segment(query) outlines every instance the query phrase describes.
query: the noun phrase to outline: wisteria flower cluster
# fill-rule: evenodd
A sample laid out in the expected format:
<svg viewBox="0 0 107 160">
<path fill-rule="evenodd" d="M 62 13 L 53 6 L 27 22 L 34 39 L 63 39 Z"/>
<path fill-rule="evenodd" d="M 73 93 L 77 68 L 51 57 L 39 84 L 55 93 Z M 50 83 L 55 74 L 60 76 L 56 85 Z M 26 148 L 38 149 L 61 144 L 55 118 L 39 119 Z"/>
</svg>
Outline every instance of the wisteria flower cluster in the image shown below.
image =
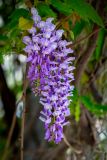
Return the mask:
<svg viewBox="0 0 107 160">
<path fill-rule="evenodd" d="M 44 122 L 45 126 L 45 138 L 49 141 L 55 141 L 53 142 L 58 143 L 62 140 L 63 136 L 63 127 L 69 123 L 66 119 L 66 117 L 70 115 L 70 111 L 68 107 L 71 101 L 67 98 L 72 95 L 72 91 L 74 87 L 70 85 L 70 82 L 75 79 L 74 78 L 73 72 L 74 68 L 72 64 L 74 57 L 70 55 L 69 57 L 69 54 L 73 53 L 73 50 L 67 47 L 70 43 L 62 39 L 62 36 L 64 31 L 62 30 L 56 30 L 56 26 L 52 23 L 53 19 L 54 18 L 47 18 L 46 21 L 42 21 L 40 16 L 38 14 L 37 10 L 34 8 L 31 9 L 32 17 L 34 23 L 33 27 L 27 32 L 29 32 L 29 36 L 27 36 L 23 37 L 23 42 L 27 45 L 24 49 L 28 56 L 27 61 L 29 64 L 28 74 L 28 78 L 29 78 L 32 90 L 35 94 L 40 96 L 40 102 L 43 106 L 43 110 L 39 113 L 41 113 L 40 119 Z"/>
</svg>

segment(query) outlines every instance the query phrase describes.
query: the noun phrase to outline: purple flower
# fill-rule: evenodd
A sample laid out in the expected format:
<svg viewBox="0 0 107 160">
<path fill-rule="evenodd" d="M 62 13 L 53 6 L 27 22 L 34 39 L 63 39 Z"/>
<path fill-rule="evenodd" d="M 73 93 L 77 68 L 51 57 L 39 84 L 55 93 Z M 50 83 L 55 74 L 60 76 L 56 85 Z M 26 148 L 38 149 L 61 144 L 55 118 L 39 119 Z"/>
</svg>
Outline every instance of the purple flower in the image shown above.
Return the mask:
<svg viewBox="0 0 107 160">
<path fill-rule="evenodd" d="M 67 45 L 72 42 L 66 42 L 68 41 L 62 39 L 62 36 L 64 32 L 63 30 L 56 30 L 55 28 L 56 26 L 52 23 L 53 19 L 54 18 L 49 18 L 45 21 L 42 21 L 40 16 L 39 16 L 37 11 L 34 7 L 31 10 L 32 16 L 32 18 L 34 22 L 34 26 L 29 30 L 30 36 L 27 36 L 23 37 L 23 42 L 24 42 L 26 46 L 24 49 L 28 56 L 27 58 L 27 62 L 29 62 L 28 77 L 30 81 L 31 87 L 35 95 L 39 95 L 40 97 L 40 102 L 43 106 L 43 110 L 39 113 L 41 113 L 40 119 L 45 123 L 45 128 L 46 132 L 45 135 L 45 139 L 49 141 L 53 141 L 56 143 L 60 143 L 63 138 L 63 127 L 69 123 L 70 122 L 66 121 L 66 117 L 70 115 L 70 111 L 68 107 L 70 103 L 69 96 L 72 96 L 72 91 L 74 87 L 70 85 L 70 81 L 74 80 L 74 76 L 72 71 L 74 70 L 74 66 L 72 66 L 72 63 L 75 58 L 69 55 L 74 51 L 72 49 L 68 48 L 67 49 Z"/>
</svg>

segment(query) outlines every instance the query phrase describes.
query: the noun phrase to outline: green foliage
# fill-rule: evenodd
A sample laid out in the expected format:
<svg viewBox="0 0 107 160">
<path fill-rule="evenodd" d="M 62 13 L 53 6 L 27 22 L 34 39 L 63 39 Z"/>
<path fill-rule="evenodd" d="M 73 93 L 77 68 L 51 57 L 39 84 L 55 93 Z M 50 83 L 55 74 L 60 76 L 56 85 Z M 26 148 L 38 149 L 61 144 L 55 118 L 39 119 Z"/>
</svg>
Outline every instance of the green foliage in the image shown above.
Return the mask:
<svg viewBox="0 0 107 160">
<path fill-rule="evenodd" d="M 3 148 L 4 149 L 6 143 L 6 139 L 2 138 L 0 138 L 0 156 L 2 153 Z"/>
<path fill-rule="evenodd" d="M 91 96 L 79 96 L 77 91 L 78 90 L 74 89 L 73 94 L 73 96 L 69 98 L 72 100 L 72 101 L 69 107 L 72 115 L 74 115 L 76 121 L 78 122 L 80 117 L 81 110 L 80 109 L 80 105 L 82 102 L 84 106 L 91 112 L 97 116 L 101 116 L 107 113 L 107 105 L 104 105 L 96 103 L 89 97 Z"/>
<path fill-rule="evenodd" d="M 20 34 L 21 30 L 17 27 L 13 26 L 15 27 L 13 28 L 9 31 L 7 35 L 1 35 L 0 38 L 1 43 L 2 41 L 2 46 L 0 48 L 0 63 L 3 63 L 3 61 L 6 55 L 12 54 L 15 53 L 21 53 L 23 48 L 24 48 L 24 44 L 22 43 L 22 39 L 20 38 Z"/>
<path fill-rule="evenodd" d="M 103 114 L 106 114 L 107 112 L 107 105 L 104 105 L 98 104 L 94 102 L 87 96 L 81 96 L 81 98 L 80 98 L 82 103 L 83 103 L 86 108 L 93 113 L 99 116 Z"/>
<path fill-rule="evenodd" d="M 23 8 L 18 8 L 20 9 L 15 9 L 9 17 L 9 22 L 7 26 L 8 29 L 11 29 L 15 27 L 18 23 L 20 17 L 23 17 L 29 19 L 30 17 L 29 11 Z"/>
<path fill-rule="evenodd" d="M 75 37 L 74 38 L 74 34 L 73 31 L 68 32 L 70 33 L 70 36 L 73 41 Z"/>
<path fill-rule="evenodd" d="M 74 12 L 75 12 L 84 20 L 88 21 L 90 20 L 102 27 L 104 26 L 103 22 L 100 16 L 99 16 L 97 12 L 91 5 L 87 3 L 83 0 L 65 0 L 65 2 L 61 2 L 60 0 L 51 0 L 51 5 L 54 7 L 60 12 L 66 15 L 69 15 L 73 13 Z"/>
<path fill-rule="evenodd" d="M 0 63 L 3 63 L 3 57 L 6 52 L 8 47 L 7 46 L 6 44 L 5 48 L 6 48 L 5 50 L 3 46 L 8 42 L 8 37 L 5 35 L 0 35 L 0 41 L 2 45 L 0 48 Z"/>
<path fill-rule="evenodd" d="M 73 96 L 69 97 L 72 101 L 71 102 L 69 106 L 71 114 L 72 115 L 74 116 L 76 121 L 78 122 L 80 117 L 80 102 L 78 92 L 75 88 L 73 91 Z"/>
<path fill-rule="evenodd" d="M 76 88 L 74 88 L 73 92 L 73 96 L 71 98 L 74 104 L 75 103 L 76 103 L 79 97 L 78 92 Z"/>
<path fill-rule="evenodd" d="M 83 0 L 66 0 L 66 2 L 70 7 L 70 8 L 76 12 L 76 14 L 77 12 L 79 16 L 83 19 L 87 21 L 92 20 L 92 21 L 100 26 L 104 26 L 103 22 L 101 18 L 96 11 L 91 5 L 87 3 Z"/>
<path fill-rule="evenodd" d="M 24 46 L 22 42 L 21 33 L 22 30 L 26 30 L 30 28 L 31 28 L 32 24 L 32 22 L 30 16 L 30 12 L 27 10 L 23 8 L 18 8 L 20 9 L 15 9 L 9 17 L 9 23 L 3 28 L 7 31 L 4 33 L 6 34 L 0 35 L 0 40 L 2 43 L 3 44 L 0 49 L 0 63 L 3 63 L 3 60 L 5 56 L 12 53 L 12 54 L 15 53 L 21 53 Z"/>
<path fill-rule="evenodd" d="M 105 35 L 105 29 L 102 28 L 99 32 L 98 38 L 97 41 L 96 49 L 93 55 L 93 59 L 99 60 L 99 59 L 101 55 L 104 43 Z"/>
<path fill-rule="evenodd" d="M 72 13 L 72 10 L 70 6 L 66 3 L 64 3 L 59 0 L 51 0 L 51 5 L 55 8 L 60 12 L 66 15 L 68 15 Z"/>
<path fill-rule="evenodd" d="M 10 44 L 6 44 L 6 45 L 0 48 L 0 63 L 3 63 L 4 56 L 9 55 L 7 54 L 11 54 L 12 50 L 11 45 Z"/>
<path fill-rule="evenodd" d="M 77 14 L 77 18 L 75 15 L 75 24 L 72 28 L 72 22 L 70 28 L 68 27 L 67 31 L 69 31 L 70 38 L 73 40 L 74 38 L 75 37 L 80 34 L 84 27 L 85 29 L 86 25 L 86 22 L 84 21 L 88 21 L 90 20 L 96 23 L 101 26 L 103 26 L 103 23 L 97 12 L 96 12 L 94 8 L 83 0 L 63 0 L 65 1 L 57 0 L 51 0 L 47 2 L 49 3 L 37 1 L 37 5 L 36 5 L 40 15 L 43 17 L 52 17 L 57 18 L 58 14 L 59 13 L 55 12 L 53 8 L 54 8 L 61 13 L 62 13 L 68 16 L 68 21 L 72 19 L 72 15 L 75 13 Z M 29 10 L 22 8 L 16 8 L 11 14 L 8 19 L 9 24 L 5 26 L 5 29 L 8 30 L 8 35 L 6 32 L 6 35 L 0 35 L 0 40 L 1 40 L 6 43 L 7 43 L 7 46 L 4 45 L 0 50 L 1 54 L 0 55 L 0 60 L 2 63 L 3 59 L 3 55 L 5 55 L 12 51 L 15 46 L 16 48 L 16 50 L 20 51 L 22 47 L 21 42 L 21 38 L 17 39 L 20 34 L 20 30 L 25 30 L 29 29 L 32 25 L 31 16 Z M 97 58 L 101 51 L 102 46 L 103 42 L 103 35 L 104 35 L 101 31 L 101 33 L 99 36 L 98 47 L 97 47 L 95 55 L 96 57 Z M 78 16 L 82 18 L 83 19 L 78 19 Z M 67 25 L 65 24 L 64 24 L 65 26 Z M 20 44 L 21 46 L 21 47 L 19 46 Z"/>
<path fill-rule="evenodd" d="M 5 35 L 0 34 L 0 42 L 5 41 L 9 40 L 7 39 L 9 38 Z"/>
<path fill-rule="evenodd" d="M 18 19 L 22 16 L 26 18 L 30 18 L 29 15 L 30 17 L 29 12 L 29 11 L 23 8 L 17 8 L 19 9 L 15 9 L 9 17 L 9 19 L 15 19 L 13 20 Z"/>
<path fill-rule="evenodd" d="M 73 32 L 75 37 L 80 34 L 83 29 L 84 28 L 86 24 L 85 21 L 82 20 L 78 22 L 77 21 L 74 27 L 72 29 Z"/>
<path fill-rule="evenodd" d="M 3 55 L 0 50 L 0 64 L 4 63 L 3 62 Z"/>
<path fill-rule="evenodd" d="M 49 7 L 50 6 L 44 3 L 38 3 L 37 8 L 39 12 L 39 14 L 43 17 L 52 17 L 56 18 L 57 14 L 56 16 L 56 13 Z"/>
<path fill-rule="evenodd" d="M 33 24 L 30 20 L 23 18 L 25 17 L 20 17 L 19 19 L 19 23 L 18 27 L 22 30 L 27 30 L 31 28 Z"/>
<path fill-rule="evenodd" d="M 75 107 L 75 119 L 78 123 L 80 116 L 80 112 L 81 114 L 80 109 L 80 104 L 79 100 L 78 100 Z"/>
</svg>

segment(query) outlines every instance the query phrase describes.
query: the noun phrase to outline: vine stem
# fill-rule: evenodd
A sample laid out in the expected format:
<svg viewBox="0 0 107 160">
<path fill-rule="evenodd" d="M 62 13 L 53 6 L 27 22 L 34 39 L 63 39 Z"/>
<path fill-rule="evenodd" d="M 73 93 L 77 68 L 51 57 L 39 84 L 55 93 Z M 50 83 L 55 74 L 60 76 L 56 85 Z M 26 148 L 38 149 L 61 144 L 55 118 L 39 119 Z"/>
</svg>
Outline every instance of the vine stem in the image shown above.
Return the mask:
<svg viewBox="0 0 107 160">
<path fill-rule="evenodd" d="M 9 145 L 10 145 L 11 140 L 14 129 L 16 122 L 16 112 L 15 110 L 13 117 L 11 126 L 9 132 L 7 140 L 4 151 L 2 158 L 2 160 L 6 160 L 7 158 Z"/>
<path fill-rule="evenodd" d="M 83 54 L 81 58 L 80 56 L 80 58 L 77 65 L 76 69 L 77 71 L 75 75 L 75 84 L 78 89 L 81 89 L 79 87 L 81 86 L 79 86 L 82 75 L 89 60 L 89 59 L 93 53 L 96 47 L 97 40 L 98 36 L 98 32 L 99 30 L 98 26 L 94 25 L 93 30 L 93 34 L 94 32 L 93 37 L 92 35 L 89 41 L 89 44 L 86 50 Z"/>
<path fill-rule="evenodd" d="M 23 149 L 24 151 L 24 132 L 25 118 L 26 110 L 25 106 L 26 94 L 27 83 L 26 78 L 27 68 L 26 66 L 25 77 L 24 75 L 23 89 L 23 93 L 21 97 L 17 103 L 16 104 L 17 107 L 19 103 L 23 100 L 23 111 L 22 116 L 21 131 L 21 160 L 23 160 L 24 154 Z M 8 148 L 9 148 L 12 136 L 16 122 L 16 112 L 15 110 L 13 117 L 11 126 L 9 132 L 7 140 L 4 151 L 2 158 L 2 160 L 6 160 L 7 158 L 8 152 Z"/>
<path fill-rule="evenodd" d="M 20 156 L 21 160 L 25 159 L 24 158 L 24 131 L 25 121 L 26 107 L 26 94 L 27 82 L 26 78 L 27 70 L 27 65 L 26 67 L 25 71 L 26 69 L 25 73 L 23 85 L 23 110 L 22 117 L 21 130 L 21 156 L 20 154 L 21 158 Z"/>
<path fill-rule="evenodd" d="M 81 38 L 75 42 L 70 44 L 70 45 L 67 46 L 69 47 L 73 47 L 77 45 L 83 41 L 87 39 L 88 39 L 101 30 L 101 28 L 99 28 L 95 30 L 89 34 Z"/>
<path fill-rule="evenodd" d="M 25 107 L 24 107 L 22 115 L 22 119 L 21 130 L 21 160 L 23 160 L 24 156 L 24 132 L 25 118 Z"/>
<path fill-rule="evenodd" d="M 16 109 L 13 116 L 12 122 L 8 135 L 7 140 L 3 154 L 2 159 L 3 160 L 5 160 L 7 158 L 8 152 L 8 148 L 9 148 L 12 137 L 13 132 L 15 127 L 16 121 Z M 18 105 L 22 100 L 23 97 L 21 97 L 16 104 L 17 107 Z"/>
<path fill-rule="evenodd" d="M 68 147 L 69 148 L 74 152 L 77 154 L 81 154 L 82 152 L 82 150 L 78 150 L 73 147 L 69 142 L 66 137 L 64 133 L 63 136 L 63 138 L 65 143 Z"/>
</svg>

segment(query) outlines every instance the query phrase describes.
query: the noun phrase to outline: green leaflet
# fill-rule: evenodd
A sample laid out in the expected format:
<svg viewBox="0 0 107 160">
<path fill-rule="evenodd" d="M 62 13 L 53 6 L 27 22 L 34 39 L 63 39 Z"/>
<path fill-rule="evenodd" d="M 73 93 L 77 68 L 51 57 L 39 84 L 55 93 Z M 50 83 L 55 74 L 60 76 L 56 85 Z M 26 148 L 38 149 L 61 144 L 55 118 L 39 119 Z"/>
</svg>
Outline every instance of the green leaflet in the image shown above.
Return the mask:
<svg viewBox="0 0 107 160">
<path fill-rule="evenodd" d="M 27 30 L 31 28 L 33 24 L 32 22 L 27 19 L 23 18 L 25 17 L 20 17 L 19 20 L 19 26 L 18 24 L 19 29 L 23 30 Z"/>
<path fill-rule="evenodd" d="M 77 22 L 73 28 L 72 31 L 73 32 L 75 37 L 80 34 L 84 27 L 85 27 L 86 23 L 82 20 L 78 22 Z"/>
<path fill-rule="evenodd" d="M 95 53 L 94 51 L 93 57 L 94 59 L 99 60 L 99 59 L 101 55 L 104 43 L 105 35 L 105 29 L 102 28 L 99 32 L 97 43 Z"/>
<path fill-rule="evenodd" d="M 72 30 L 70 32 L 70 36 L 73 41 L 75 37 L 74 38 L 74 34 Z"/>
<path fill-rule="evenodd" d="M 83 19 L 87 21 L 91 20 L 92 21 L 102 27 L 104 26 L 103 22 L 100 16 L 99 16 L 97 12 L 91 5 L 87 3 L 83 0 L 64 0 L 66 1 L 66 5 L 67 3 L 71 9 L 77 13 L 78 13 L 79 16 Z"/>
<path fill-rule="evenodd" d="M 79 99 L 78 92 L 75 88 L 73 91 L 73 96 L 72 96 L 68 98 L 72 100 L 69 106 L 69 108 L 72 116 L 73 114 L 77 122 L 79 121 L 80 113 L 80 106 L 79 101 L 80 103 Z"/>
<path fill-rule="evenodd" d="M 10 44 L 6 45 L 4 45 L 4 46 L 0 48 L 0 63 L 3 63 L 4 59 L 5 56 L 9 54 L 11 54 L 12 49 Z"/>
<path fill-rule="evenodd" d="M 5 35 L 0 34 L 0 41 L 7 41 L 8 39 L 9 38 Z"/>
<path fill-rule="evenodd" d="M 66 3 L 64 3 L 59 0 L 50 0 L 52 6 L 58 10 L 60 12 L 66 15 L 68 15 L 72 13 L 72 8 Z"/>
<path fill-rule="evenodd" d="M 8 43 L 8 39 L 9 40 L 7 36 L 5 35 L 0 34 L 0 40 L 1 44 L 0 51 L 0 64 L 3 63 L 4 54 L 5 56 L 7 53 L 7 45 L 6 44 Z"/>
<path fill-rule="evenodd" d="M 0 64 L 4 63 L 3 62 L 3 55 L 1 51 L 0 52 Z"/>
<path fill-rule="evenodd" d="M 15 11 L 13 11 L 11 15 L 10 14 L 9 19 L 18 19 L 23 16 L 23 17 L 28 18 L 30 17 L 29 12 L 29 11 L 23 8 L 18 8 L 20 9 L 15 9 Z"/>
<path fill-rule="evenodd" d="M 106 114 L 107 112 L 107 105 L 104 105 L 98 104 L 94 102 L 89 98 L 91 97 L 86 96 L 82 96 L 80 97 L 81 101 L 87 109 L 93 113 L 95 113 L 97 115 Z"/>
<path fill-rule="evenodd" d="M 30 15 L 28 10 L 21 8 L 17 9 L 15 9 L 15 10 L 9 17 L 9 22 L 6 27 L 8 28 L 6 29 L 13 29 L 16 25 L 17 27 L 18 21 L 19 23 L 19 18 L 22 17 L 29 19 L 30 19 Z"/>
<path fill-rule="evenodd" d="M 79 100 L 78 100 L 75 107 L 75 120 L 78 122 L 80 118 L 80 114 L 81 112 L 80 108 L 80 104 Z"/>
<path fill-rule="evenodd" d="M 49 7 L 50 6 L 44 3 L 38 3 L 37 8 L 40 15 L 40 16 L 45 17 L 45 16 L 52 17 L 56 18 L 57 14 Z"/>
</svg>

